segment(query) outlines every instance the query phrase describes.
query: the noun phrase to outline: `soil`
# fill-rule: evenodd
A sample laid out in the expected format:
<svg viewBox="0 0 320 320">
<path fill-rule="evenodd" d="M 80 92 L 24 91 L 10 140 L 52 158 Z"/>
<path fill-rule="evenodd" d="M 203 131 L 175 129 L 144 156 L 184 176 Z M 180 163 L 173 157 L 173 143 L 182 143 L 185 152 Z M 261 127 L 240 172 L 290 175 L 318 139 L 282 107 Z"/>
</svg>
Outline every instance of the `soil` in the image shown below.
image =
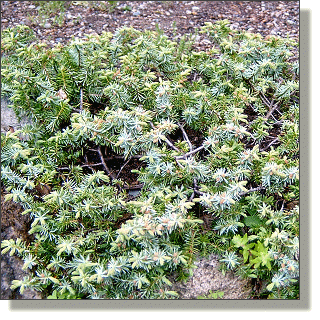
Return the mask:
<svg viewBox="0 0 320 320">
<path fill-rule="evenodd" d="M 149 29 L 154 30 L 161 29 L 170 38 L 174 40 L 179 39 L 184 34 L 197 32 L 205 23 L 225 19 L 229 20 L 232 28 L 260 34 L 264 36 L 273 35 L 292 38 L 299 42 L 299 1 L 200 1 L 119 1 L 113 10 L 108 10 L 108 1 L 82 1 L 81 6 L 79 1 L 68 1 L 69 5 L 64 12 L 54 13 L 44 21 L 38 18 L 38 4 L 34 1 L 1 1 L 1 30 L 20 24 L 25 24 L 33 29 L 39 41 L 45 41 L 50 47 L 56 43 L 66 43 L 73 37 L 82 37 L 86 34 L 100 34 L 104 31 L 113 32 L 123 26 L 131 26 L 139 30 Z M 231 299 L 249 298 L 248 283 L 230 275 L 223 276 L 218 269 L 218 261 L 215 256 L 210 259 L 200 260 L 193 277 L 184 285 L 175 284 L 175 289 L 179 291 L 184 299 L 196 298 L 199 294 L 207 294 L 209 289 L 214 290 L 226 291 L 224 298 Z M 28 240 L 28 229 L 30 222 L 27 217 L 21 215 L 22 208 L 11 201 L 4 203 L 5 192 L 1 191 L 1 239 L 20 238 Z M 22 278 L 26 273 L 21 271 L 22 262 L 18 258 L 5 255 L 1 261 L 1 299 L 32 299 L 41 298 L 39 294 L 32 292 L 27 292 L 22 295 L 10 290 L 10 282 L 14 279 Z M 124 166 L 125 162 L 116 158 L 107 150 L 103 150 L 107 166 L 115 175 L 122 168 L 119 178 L 126 178 L 132 191 L 138 184 L 137 175 L 131 173 L 131 168 L 141 168 L 140 159 L 132 159 Z M 193 50 L 205 50 L 211 47 L 210 41 L 202 34 L 197 34 Z M 100 162 L 99 156 L 87 151 L 84 161 L 89 171 L 90 165 Z M 196 133 L 189 130 L 187 133 L 195 146 L 201 145 L 201 138 Z M 247 112 L 249 121 L 255 118 L 254 112 L 248 108 Z M 63 21 L 59 24 L 55 21 L 58 15 L 63 16 Z M 298 60 L 298 51 L 294 57 Z"/>
</svg>

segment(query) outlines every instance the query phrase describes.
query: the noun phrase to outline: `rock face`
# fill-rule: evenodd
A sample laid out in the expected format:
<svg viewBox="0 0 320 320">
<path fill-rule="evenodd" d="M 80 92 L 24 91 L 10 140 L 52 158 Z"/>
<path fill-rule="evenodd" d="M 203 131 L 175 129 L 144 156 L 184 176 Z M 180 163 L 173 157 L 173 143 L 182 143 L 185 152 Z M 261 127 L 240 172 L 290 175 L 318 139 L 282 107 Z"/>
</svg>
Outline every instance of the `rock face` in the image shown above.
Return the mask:
<svg viewBox="0 0 320 320">
<path fill-rule="evenodd" d="M 18 290 L 11 290 L 10 287 L 13 280 L 21 280 L 28 275 L 27 271 L 22 270 L 23 262 L 18 256 L 11 256 L 7 253 L 1 256 L 1 299 L 9 300 L 10 299 L 41 299 L 40 293 L 30 290 L 25 290 L 22 295 Z M 28 233 L 30 221 L 29 217 L 25 215 L 20 215 L 23 209 L 17 204 L 11 201 L 5 202 L 4 197 L 5 192 L 1 189 L 1 240 L 10 239 L 15 239 L 20 238 L 25 241 L 30 237 Z"/>
<path fill-rule="evenodd" d="M 194 271 L 193 275 L 186 283 L 174 282 L 172 281 L 173 286 L 169 288 L 179 293 L 180 299 L 196 299 L 201 295 L 207 295 L 211 292 L 220 291 L 224 292 L 223 299 L 250 299 L 251 285 L 250 280 L 245 280 L 238 277 L 229 271 L 224 275 L 219 269 L 219 259 L 216 255 L 212 255 L 208 258 L 201 258 L 194 264 L 198 267 Z"/>
<path fill-rule="evenodd" d="M 23 262 L 18 256 L 10 256 L 8 253 L 1 256 L 1 299 L 41 299 L 40 293 L 30 290 L 25 290 L 22 295 L 18 290 L 11 290 L 10 287 L 13 280 L 19 280 L 28 275 L 28 272 L 22 270 Z M 10 239 L 15 239 L 19 238 L 26 240 L 28 236 L 29 217 L 21 215 L 22 208 L 18 205 L 11 201 L 8 202 L 4 202 L 4 196 L 5 192 L 1 188 L 1 240 Z M 20 129 L 27 124 L 31 123 L 27 117 L 23 118 L 19 121 L 13 109 L 8 107 L 10 103 L 8 99 L 4 98 L 1 98 L 1 132 L 5 134 L 11 127 L 14 131 Z"/>
<path fill-rule="evenodd" d="M 1 300 L 24 299 L 41 299 L 40 293 L 26 288 L 22 295 L 18 290 L 11 290 L 10 288 L 12 280 L 19 280 L 23 278 L 29 274 L 23 270 L 22 271 L 23 261 L 17 257 L 13 256 L 12 257 L 7 254 L 2 256 L 1 261 Z"/>
<path fill-rule="evenodd" d="M 31 123 L 30 119 L 26 117 L 24 117 L 19 121 L 13 109 L 8 107 L 9 104 L 10 106 L 10 101 L 6 98 L 1 98 L 1 132 L 7 132 L 10 128 L 11 127 L 15 130 L 21 129 L 24 126 Z"/>
</svg>

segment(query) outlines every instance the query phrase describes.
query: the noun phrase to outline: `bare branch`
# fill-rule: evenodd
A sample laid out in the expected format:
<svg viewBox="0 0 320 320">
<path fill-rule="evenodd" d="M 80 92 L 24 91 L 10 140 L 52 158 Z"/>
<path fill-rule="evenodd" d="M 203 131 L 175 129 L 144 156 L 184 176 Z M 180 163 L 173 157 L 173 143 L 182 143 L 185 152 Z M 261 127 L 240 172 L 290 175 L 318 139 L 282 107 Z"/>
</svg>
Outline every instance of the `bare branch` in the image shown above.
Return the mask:
<svg viewBox="0 0 320 320">
<path fill-rule="evenodd" d="M 142 189 L 144 185 L 143 183 L 141 184 L 139 184 L 131 186 L 123 186 L 123 189 L 132 190 Z"/>
<path fill-rule="evenodd" d="M 189 199 L 189 201 L 192 201 L 195 196 L 196 192 L 198 191 L 199 187 L 197 183 L 197 180 L 198 179 L 194 178 L 193 183 L 193 192 Z"/>
<path fill-rule="evenodd" d="M 198 148 L 188 152 L 181 156 L 174 157 L 178 160 L 183 159 L 185 159 L 190 156 L 198 152 L 204 148 L 204 145 L 203 145 L 199 147 Z"/>
<path fill-rule="evenodd" d="M 270 103 L 269 101 L 265 96 L 263 92 L 260 92 L 259 95 L 261 99 L 268 108 L 270 109 L 271 105 L 271 101 Z"/>
<path fill-rule="evenodd" d="M 182 132 L 184 138 L 187 143 L 188 143 L 190 150 L 191 152 L 193 149 L 193 147 L 188 137 L 188 136 L 183 127 L 179 122 L 178 125 L 180 129 Z"/>
<path fill-rule="evenodd" d="M 81 88 L 80 91 L 80 109 L 82 112 L 83 108 L 83 88 Z"/>
<path fill-rule="evenodd" d="M 250 189 L 244 192 L 240 193 L 239 192 L 239 196 L 241 196 L 251 192 L 259 191 L 264 189 L 266 188 L 261 186 L 259 187 Z"/>
<path fill-rule="evenodd" d="M 114 176 L 107 166 L 105 161 L 103 157 L 103 155 L 101 151 L 101 148 L 100 145 L 96 151 L 98 152 L 103 166 L 108 175 L 111 179 L 112 180 L 116 178 Z"/>
<path fill-rule="evenodd" d="M 255 89 L 252 83 L 249 80 L 247 81 L 252 89 L 253 90 L 260 93 L 259 94 L 259 95 L 263 103 L 267 106 L 269 110 L 266 116 L 266 120 L 268 120 L 272 114 L 276 109 L 278 106 L 280 102 L 279 100 L 275 105 L 274 103 L 274 99 L 270 102 L 266 97 L 263 92 L 261 92 Z M 280 83 L 281 84 L 282 80 Z"/>
<path fill-rule="evenodd" d="M 94 172 L 94 168 L 93 170 L 92 166 L 104 165 L 102 163 L 96 164 L 89 164 L 88 161 L 87 155 L 84 155 L 84 156 L 86 163 L 86 164 L 80 166 L 83 167 L 88 167 L 90 168 L 92 172 Z"/>
<path fill-rule="evenodd" d="M 176 159 L 176 162 L 180 168 L 180 169 L 184 169 L 184 167 L 180 164 L 182 163 L 178 163 L 180 162 Z"/>
<path fill-rule="evenodd" d="M 279 141 L 279 138 L 278 137 L 272 141 L 269 145 L 261 150 L 260 151 L 262 152 L 266 150 L 273 144 Z"/>
<path fill-rule="evenodd" d="M 194 199 L 195 195 L 195 192 L 193 192 L 188 200 L 190 202 Z"/>
<path fill-rule="evenodd" d="M 66 170 L 70 171 L 71 169 L 68 167 L 60 167 L 56 169 L 60 171 Z"/>
<path fill-rule="evenodd" d="M 117 174 L 116 179 L 118 178 L 121 172 L 125 166 L 129 163 L 132 158 L 131 156 L 122 166 Z"/>
<path fill-rule="evenodd" d="M 101 163 L 91 164 L 86 164 L 80 166 L 82 167 L 91 167 L 96 166 L 103 165 L 102 161 Z"/>
<path fill-rule="evenodd" d="M 273 107 L 271 106 L 270 105 L 269 111 L 266 116 L 266 120 L 269 119 L 269 118 L 272 114 L 275 109 L 276 111 L 277 106 L 278 108 L 279 103 L 280 102 L 276 103 Z"/>
<path fill-rule="evenodd" d="M 111 156 L 103 158 L 105 159 L 105 161 L 117 160 L 121 159 L 119 160 L 124 160 L 125 158 L 124 156 L 114 155 Z M 131 159 L 139 159 L 144 156 L 142 155 L 135 155 L 131 156 Z M 99 150 L 95 149 L 88 148 L 87 150 L 95 152 L 99 152 L 97 151 Z"/>
</svg>

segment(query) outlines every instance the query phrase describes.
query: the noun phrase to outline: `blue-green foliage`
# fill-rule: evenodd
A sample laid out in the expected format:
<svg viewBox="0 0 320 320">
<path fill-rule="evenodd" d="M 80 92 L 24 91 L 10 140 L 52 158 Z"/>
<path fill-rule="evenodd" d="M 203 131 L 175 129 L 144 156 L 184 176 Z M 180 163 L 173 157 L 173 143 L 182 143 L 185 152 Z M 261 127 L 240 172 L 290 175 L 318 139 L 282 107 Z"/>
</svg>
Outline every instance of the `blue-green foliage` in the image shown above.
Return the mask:
<svg viewBox="0 0 320 320">
<path fill-rule="evenodd" d="M 35 125 L 2 135 L 1 178 L 8 191 L 7 199 L 20 203 L 32 220 L 29 233 L 34 236 L 30 244 L 11 239 L 2 241 L 3 253 L 18 254 L 24 261 L 23 268 L 31 271 L 30 276 L 13 282 L 12 288 L 46 290 L 53 299 L 98 298 L 173 298 L 178 295 L 169 289 L 168 276 L 177 271 L 181 279 L 191 269 L 198 254 L 219 253 L 223 270 L 236 270 L 240 275 L 267 280 L 270 297 L 296 297 L 291 285 L 299 276 L 299 221 L 298 206 L 292 207 L 299 195 L 299 124 L 297 64 L 288 61 L 295 42 L 272 36 L 264 39 L 260 36 L 231 30 L 225 20 L 201 28 L 212 40 L 212 49 L 206 52 L 184 51 L 185 38 L 178 45 L 160 32 L 140 31 L 126 27 L 98 36 L 88 35 L 86 39 L 75 39 L 66 46 L 59 44 L 51 49 L 35 42 L 30 29 L 21 26 L 3 31 L 2 93 L 10 98 L 14 110 L 20 115 L 27 114 L 32 117 Z M 139 159 L 140 167 L 131 167 L 137 178 L 139 194 L 132 197 L 129 192 L 133 187 L 120 172 L 134 159 Z M 109 153 L 115 159 L 121 159 L 120 168 L 110 168 L 106 160 Z M 212 216 L 210 225 L 202 226 L 204 213 Z M 95 163 L 88 163 L 88 154 Z"/>
</svg>

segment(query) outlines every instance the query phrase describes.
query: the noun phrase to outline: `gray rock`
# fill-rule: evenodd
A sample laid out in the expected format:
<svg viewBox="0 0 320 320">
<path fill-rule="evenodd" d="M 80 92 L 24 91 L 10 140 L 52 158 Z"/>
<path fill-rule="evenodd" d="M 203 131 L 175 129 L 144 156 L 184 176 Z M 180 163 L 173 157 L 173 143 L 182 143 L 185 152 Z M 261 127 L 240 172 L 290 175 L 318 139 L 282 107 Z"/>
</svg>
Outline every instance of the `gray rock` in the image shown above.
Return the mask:
<svg viewBox="0 0 320 320">
<path fill-rule="evenodd" d="M 132 15 L 137 16 L 138 16 L 142 13 L 140 11 L 136 11 L 132 13 Z"/>
<path fill-rule="evenodd" d="M 130 190 L 129 189 L 128 194 L 133 197 L 138 197 L 139 196 L 141 191 L 139 190 Z"/>
<path fill-rule="evenodd" d="M 1 98 L 1 132 L 7 132 L 10 128 L 11 126 L 14 130 L 18 130 L 22 128 L 26 125 L 32 123 L 30 118 L 26 117 L 26 116 L 21 118 L 21 120 L 19 120 L 15 113 L 13 109 L 7 106 L 11 104 L 7 98 Z"/>
<path fill-rule="evenodd" d="M 51 28 L 52 25 L 48 22 L 46 24 L 45 22 L 44 28 L 48 28 L 46 29 Z"/>
<path fill-rule="evenodd" d="M 209 45 L 213 43 L 211 41 L 207 39 L 204 39 L 200 42 L 203 44 Z"/>
<path fill-rule="evenodd" d="M 14 290 L 10 288 L 13 280 L 20 280 L 29 275 L 29 272 L 22 269 L 23 262 L 18 256 L 11 256 L 7 253 L 1 256 L 1 299 L 11 300 L 12 299 L 42 299 L 41 295 L 39 292 L 29 289 L 26 290 L 21 294 L 18 289 Z M 22 207 L 12 201 L 4 202 L 4 195 L 1 189 L 1 240 L 10 239 L 15 239 L 20 238 L 25 240 L 26 234 L 28 230 L 28 226 L 30 223 L 30 219 L 28 215 L 21 215 Z"/>
<path fill-rule="evenodd" d="M 22 270 L 23 262 L 21 259 L 15 256 L 10 256 L 7 254 L 1 256 L 1 299 L 9 300 L 14 299 L 40 299 L 42 298 L 40 293 L 33 290 L 27 289 L 21 294 L 18 289 L 14 290 L 10 288 L 13 280 L 21 280 L 25 277 L 28 276 L 28 272 Z"/>
<path fill-rule="evenodd" d="M 195 269 L 192 277 L 185 283 L 177 282 L 173 279 L 170 279 L 172 285 L 169 290 L 177 291 L 180 299 L 195 299 L 200 296 L 209 294 L 211 289 L 212 292 L 220 291 L 224 292 L 223 299 L 248 299 L 250 295 L 251 289 L 250 280 L 246 280 L 242 279 L 231 272 L 228 272 L 224 275 L 219 269 L 219 259 L 217 255 L 212 255 L 208 258 L 202 258 L 195 262 L 197 268 Z"/>
<path fill-rule="evenodd" d="M 65 17 L 66 17 L 66 19 L 70 20 L 74 18 L 77 18 L 72 15 L 73 14 L 67 13 Z"/>
</svg>

